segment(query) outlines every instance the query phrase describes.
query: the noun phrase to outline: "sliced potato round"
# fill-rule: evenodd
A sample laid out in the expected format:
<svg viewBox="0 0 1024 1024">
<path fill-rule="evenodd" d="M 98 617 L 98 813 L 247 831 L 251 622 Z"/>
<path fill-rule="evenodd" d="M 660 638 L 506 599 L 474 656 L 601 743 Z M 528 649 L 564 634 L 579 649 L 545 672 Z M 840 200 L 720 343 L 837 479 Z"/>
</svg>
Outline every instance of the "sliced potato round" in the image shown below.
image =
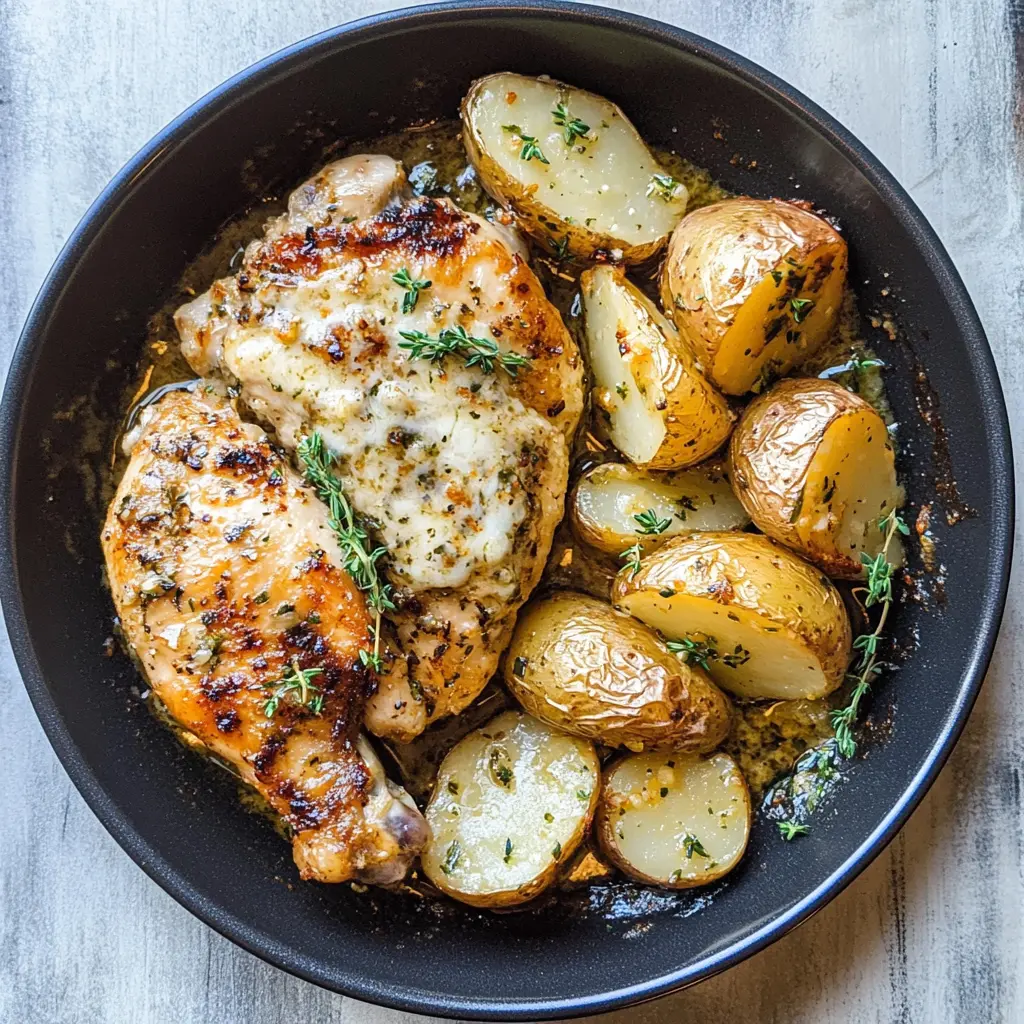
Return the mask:
<svg viewBox="0 0 1024 1024">
<path fill-rule="evenodd" d="M 696 210 L 685 217 L 673 234 L 661 274 L 662 302 L 682 334 L 694 347 L 710 379 L 725 393 L 736 395 L 762 390 L 773 380 L 785 374 L 820 347 L 832 329 L 841 306 L 847 274 L 847 245 L 830 223 L 811 212 L 804 204 L 737 196 Z"/>
<path fill-rule="evenodd" d="M 646 553 L 676 535 L 698 531 L 740 530 L 750 522 L 750 517 L 733 492 L 726 464 L 717 459 L 688 469 L 670 472 L 652 472 L 621 463 L 606 463 L 593 468 L 580 478 L 572 496 L 570 512 L 573 526 L 580 539 L 603 552 L 617 555 L 636 541 Z M 652 512 L 659 525 L 668 524 L 660 533 L 640 533 L 645 525 L 636 518 Z"/>
<path fill-rule="evenodd" d="M 706 379 L 688 347 L 652 302 L 627 280 L 621 268 L 602 265 L 584 272 L 580 282 L 586 329 L 585 336 L 594 383 L 593 402 L 604 419 L 610 440 L 630 461 L 657 469 L 682 468 L 701 461 L 722 447 L 732 430 L 734 418 L 728 403 Z"/>
<path fill-rule="evenodd" d="M 904 495 L 896 477 L 893 449 L 884 420 L 863 398 L 830 381 L 814 379 L 784 379 L 748 406 L 731 440 L 730 457 L 736 494 L 760 530 L 809 558 L 831 575 L 854 579 L 864 574 L 862 554 L 874 557 L 882 549 L 885 533 L 879 522 L 903 504 Z M 887 558 L 897 564 L 902 562 L 898 539 L 887 550 Z"/>
<path fill-rule="evenodd" d="M 632 124 L 616 105 L 597 95 L 547 78 L 535 78 L 500 72 L 475 81 L 462 102 L 461 113 L 466 150 L 486 190 L 513 213 L 526 231 L 554 250 L 587 259 L 604 254 L 635 264 L 651 257 L 661 248 L 687 208 L 687 189 L 660 166 Z"/>
<path fill-rule="evenodd" d="M 506 711 L 460 741 L 446 756 L 439 770 L 434 791 L 425 813 L 433 835 L 422 857 L 422 868 L 432 883 L 457 900 L 481 907 L 509 906 L 530 900 L 556 879 L 560 864 L 574 852 L 586 833 L 596 805 L 600 779 L 599 761 L 591 743 L 556 730 L 547 724 L 520 712 Z"/>
<path fill-rule="evenodd" d="M 604 854 L 622 871 L 639 881 L 674 888 L 688 888 L 716 881 L 735 867 L 744 853 L 750 835 L 751 809 L 748 787 L 736 762 L 721 752 L 708 757 L 647 753 L 625 757 L 606 771 L 594 829 Z"/>
<path fill-rule="evenodd" d="M 704 752 L 714 749 L 728 734 L 731 718 L 729 701 L 702 670 L 677 658 L 651 630 L 603 602 L 579 593 L 561 592 L 529 604 L 520 615 L 505 662 L 505 682 L 527 712 L 567 732 L 614 747 L 621 746 L 635 751 L 672 749 Z"/>
<path fill-rule="evenodd" d="M 719 532 L 678 537 L 644 558 L 635 575 L 628 566 L 620 572 L 612 589 L 613 604 L 658 630 L 666 639 L 684 644 L 683 656 L 705 666 L 716 683 L 737 697 L 751 699 L 820 698 L 842 684 L 851 651 L 851 626 L 840 593 L 822 572 L 763 535 Z"/>
</svg>

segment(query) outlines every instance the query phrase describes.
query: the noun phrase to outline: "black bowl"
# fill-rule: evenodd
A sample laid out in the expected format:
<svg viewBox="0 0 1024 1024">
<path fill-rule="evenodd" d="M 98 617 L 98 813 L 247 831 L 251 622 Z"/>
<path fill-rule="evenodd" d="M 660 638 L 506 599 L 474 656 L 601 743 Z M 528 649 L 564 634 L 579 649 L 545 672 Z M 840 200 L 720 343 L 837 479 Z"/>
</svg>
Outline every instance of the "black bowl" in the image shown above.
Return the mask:
<svg viewBox="0 0 1024 1024">
<path fill-rule="evenodd" d="M 697 37 L 644 19 L 590 7 L 541 2 L 428 7 L 370 18 L 310 39 L 259 63 L 204 98 L 141 151 L 104 191 L 67 243 L 30 314 L 7 381 L 2 412 L 3 603 L 14 651 L 38 716 L 70 776 L 107 829 L 146 872 L 200 918 L 258 956 L 328 988 L 394 1007 L 462 1017 L 525 1019 L 593 1013 L 658 995 L 716 973 L 765 946 L 837 895 L 895 835 L 944 763 L 975 700 L 997 631 L 1010 567 L 1013 492 L 1008 424 L 994 364 L 975 311 L 945 250 L 909 198 L 865 148 L 805 97 L 754 65 Z M 807 196 L 841 219 L 864 302 L 898 310 L 899 340 L 871 339 L 892 367 L 886 378 L 900 425 L 903 467 L 914 508 L 931 502 L 940 558 L 955 586 L 939 611 L 907 601 L 894 624 L 901 639 L 918 638 L 918 652 L 881 686 L 872 717 L 888 726 L 804 840 L 788 845 L 762 824 L 740 869 L 710 898 L 645 897 L 651 913 L 642 923 L 616 916 L 617 889 L 505 916 L 294 882 L 288 849 L 263 822 L 239 809 L 232 788 L 182 751 L 132 694 L 139 681 L 126 659 L 101 657 L 113 610 L 102 586 L 95 481 L 85 470 L 103 457 L 91 449 L 82 468 L 83 438 L 106 438 L 151 313 L 170 295 L 181 272 L 232 214 L 302 178 L 336 136 L 368 136 L 423 116 L 452 116 L 470 79 L 498 69 L 550 74 L 613 97 L 634 117 L 646 138 L 680 148 L 737 192 Z M 108 415 L 90 426 L 89 409 Z"/>
</svg>

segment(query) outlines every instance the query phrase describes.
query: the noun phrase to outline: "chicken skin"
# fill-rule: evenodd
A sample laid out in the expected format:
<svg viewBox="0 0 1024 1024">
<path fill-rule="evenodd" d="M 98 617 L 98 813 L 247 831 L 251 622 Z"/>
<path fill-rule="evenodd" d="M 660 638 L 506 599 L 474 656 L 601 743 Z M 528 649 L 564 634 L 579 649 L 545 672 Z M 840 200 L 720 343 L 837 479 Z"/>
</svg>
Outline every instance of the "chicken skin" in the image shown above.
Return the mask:
<svg viewBox="0 0 1024 1024">
<path fill-rule="evenodd" d="M 440 198 L 406 197 L 403 167 L 387 156 L 357 156 L 332 163 L 292 193 L 287 213 L 269 222 L 264 237 L 249 244 L 237 272 L 177 311 L 183 354 L 199 375 L 216 375 L 239 389 L 243 403 L 291 451 L 314 430 L 322 436 L 353 506 L 388 553 L 385 564 L 397 605 L 385 622 L 386 658 L 365 721 L 371 732 L 399 741 L 411 739 L 437 718 L 458 712 L 472 701 L 495 671 L 519 608 L 539 581 L 563 507 L 571 437 L 583 408 L 582 365 L 575 344 L 509 232 Z"/>
<path fill-rule="evenodd" d="M 323 505 L 255 427 L 243 423 L 230 402 L 202 382 L 170 393 L 144 410 L 125 444 L 131 458 L 101 531 L 108 576 L 123 634 L 154 691 L 175 720 L 263 795 L 292 829 L 294 858 L 303 878 L 329 882 L 352 880 L 386 884 L 402 878 L 428 838 L 427 826 L 407 793 L 389 781 L 367 741 L 360 736 L 365 704 L 374 682 L 358 659 L 371 622 L 363 596 L 342 567 L 343 558 Z"/>
</svg>

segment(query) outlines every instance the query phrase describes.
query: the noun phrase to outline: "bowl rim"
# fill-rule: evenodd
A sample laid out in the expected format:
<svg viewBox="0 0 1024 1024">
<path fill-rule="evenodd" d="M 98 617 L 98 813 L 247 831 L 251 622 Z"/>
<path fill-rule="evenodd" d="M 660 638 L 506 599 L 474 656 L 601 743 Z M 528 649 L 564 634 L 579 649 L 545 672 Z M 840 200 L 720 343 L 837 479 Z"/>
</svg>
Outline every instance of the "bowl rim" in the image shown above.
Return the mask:
<svg viewBox="0 0 1024 1024">
<path fill-rule="evenodd" d="M 144 872 L 199 919 L 244 949 L 279 968 L 330 990 L 397 1010 L 476 1020 L 538 1020 L 605 1012 L 662 996 L 725 970 L 761 950 L 810 917 L 848 886 L 888 845 L 927 792 L 958 740 L 979 692 L 995 643 L 1007 594 L 1013 542 L 1014 478 L 1008 417 L 992 351 L 967 290 L 938 236 L 905 190 L 865 146 L 813 101 L 758 64 L 698 35 L 640 15 L 563 0 L 452 0 L 375 14 L 322 31 L 262 58 L 205 94 L 160 131 L 127 162 L 91 204 L 61 250 L 32 305 L 11 360 L 0 408 L 0 595 L 13 653 L 29 697 L 48 739 L 75 786 L 112 837 Z M 23 407 L 39 356 L 36 341 L 84 251 L 91 245 L 112 210 L 155 161 L 172 158 L 176 145 L 195 124 L 228 108 L 242 93 L 331 50 L 340 40 L 349 45 L 432 22 L 473 21 L 535 14 L 588 23 L 664 44 L 699 57 L 771 96 L 841 152 L 876 189 L 908 233 L 951 303 L 972 376 L 979 386 L 993 465 L 994 502 L 991 542 L 994 558 L 968 667 L 943 726 L 922 765 L 880 823 L 829 877 L 793 906 L 748 935 L 683 968 L 634 985 L 587 996 L 523 1001 L 453 998 L 405 984 L 384 987 L 354 974 L 341 984 L 326 978 L 316 967 L 258 928 L 250 926 L 202 895 L 138 834 L 104 789 L 74 743 L 49 692 L 32 645 L 17 572 L 12 519 Z"/>
</svg>

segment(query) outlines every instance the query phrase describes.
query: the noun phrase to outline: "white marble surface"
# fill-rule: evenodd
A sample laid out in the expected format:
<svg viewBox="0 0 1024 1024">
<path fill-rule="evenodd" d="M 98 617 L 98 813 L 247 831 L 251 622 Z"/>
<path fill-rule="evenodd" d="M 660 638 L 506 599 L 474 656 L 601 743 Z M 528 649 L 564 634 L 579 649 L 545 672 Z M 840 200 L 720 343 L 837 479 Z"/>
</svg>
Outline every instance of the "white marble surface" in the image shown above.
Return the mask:
<svg viewBox="0 0 1024 1024">
<path fill-rule="evenodd" d="M 1022 583 L 1018 556 L 1007 615 L 990 677 L 960 745 L 930 794 L 891 848 L 832 905 L 775 946 L 718 978 L 671 998 L 607 1018 L 624 1022 L 977 1022 L 1024 1021 L 1024 837 L 1018 778 L 1024 747 L 1024 709 L 1013 693 L 1024 653 Z M 634 0 L 616 5 L 670 21 L 724 43 L 778 73 L 835 114 L 887 164 L 928 215 L 967 281 L 991 339 L 1006 390 L 1019 452 L 1024 415 L 1024 246 L 1022 242 L 1022 99 L 1015 54 L 1024 53 L 1024 3 L 1009 0 Z M 36 723 L 5 642 L 0 647 L 0 733 L 7 738 L 6 768 L 0 775 L 0 802 L 7 825 L 0 843 L 0 1022 L 274 1023 L 286 1020 L 383 1024 L 415 1019 L 333 995 L 278 972 L 218 936 L 174 903 L 118 849 L 74 790 Z M 261 56 L 312 32 L 391 5 L 373 0 L 261 0 L 0 0 L 0 357 L 6 363 L 32 298 L 61 244 L 102 185 L 151 134 L 206 90 Z"/>
</svg>

